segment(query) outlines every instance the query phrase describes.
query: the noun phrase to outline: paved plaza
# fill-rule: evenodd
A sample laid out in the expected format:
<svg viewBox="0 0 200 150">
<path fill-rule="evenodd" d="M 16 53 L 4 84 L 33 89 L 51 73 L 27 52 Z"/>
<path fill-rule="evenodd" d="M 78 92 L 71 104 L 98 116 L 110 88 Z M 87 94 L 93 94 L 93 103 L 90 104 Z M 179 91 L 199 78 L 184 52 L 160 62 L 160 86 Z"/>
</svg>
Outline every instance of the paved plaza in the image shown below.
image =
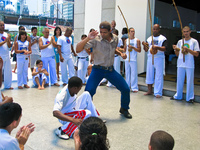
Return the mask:
<svg viewBox="0 0 200 150">
<path fill-rule="evenodd" d="M 120 92 L 114 88 L 109 88 L 105 86 L 99 86 L 96 94 L 94 97 L 94 103 L 101 115 L 100 118 L 107 120 L 108 136 L 111 150 L 143 150 L 147 149 L 150 137 L 153 132 L 157 130 L 164 130 L 170 133 L 175 138 L 175 150 L 198 150 L 200 147 L 199 138 L 200 140 L 200 103 L 189 104 L 184 101 L 172 101 L 167 97 L 163 96 L 161 99 L 157 99 L 153 96 L 143 96 L 144 92 L 139 91 L 138 93 L 131 93 L 130 112 L 134 118 L 130 119 L 126 119 L 119 114 L 120 102 Z M 44 90 L 37 90 L 37 88 L 24 89 L 22 90 L 17 89 L 17 82 L 13 82 L 14 90 L 2 90 L 5 95 L 13 96 L 15 102 L 19 103 L 23 109 L 22 119 L 17 129 L 13 130 L 12 136 L 14 136 L 19 128 L 23 125 L 33 122 L 37 128 L 35 130 L 31 135 L 25 147 L 26 150 L 74 150 L 74 139 L 64 140 L 59 139 L 54 133 L 55 129 L 61 125 L 56 118 L 53 117 L 52 112 L 55 96 L 62 88 L 62 86 L 58 87 L 53 86 L 49 87 Z M 85 86 L 84 85 L 79 94 L 84 90 Z M 29 80 L 29 85 L 31 85 L 33 81 Z"/>
</svg>

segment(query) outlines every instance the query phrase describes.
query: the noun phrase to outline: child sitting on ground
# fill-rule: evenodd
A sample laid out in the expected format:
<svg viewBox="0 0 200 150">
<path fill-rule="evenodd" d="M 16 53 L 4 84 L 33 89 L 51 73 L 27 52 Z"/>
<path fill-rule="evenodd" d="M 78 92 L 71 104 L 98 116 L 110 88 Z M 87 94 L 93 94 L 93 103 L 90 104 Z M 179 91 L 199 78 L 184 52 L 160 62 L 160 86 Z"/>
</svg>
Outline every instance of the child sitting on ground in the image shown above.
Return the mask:
<svg viewBox="0 0 200 150">
<path fill-rule="evenodd" d="M 47 80 L 46 76 L 49 76 L 49 74 L 46 70 L 46 69 L 43 68 L 43 64 L 42 60 L 37 60 L 36 63 L 37 68 L 34 68 L 32 74 L 33 78 L 33 82 L 36 87 L 37 85 L 39 90 L 43 90 L 44 88 L 45 82 L 46 84 L 46 78 Z"/>
</svg>

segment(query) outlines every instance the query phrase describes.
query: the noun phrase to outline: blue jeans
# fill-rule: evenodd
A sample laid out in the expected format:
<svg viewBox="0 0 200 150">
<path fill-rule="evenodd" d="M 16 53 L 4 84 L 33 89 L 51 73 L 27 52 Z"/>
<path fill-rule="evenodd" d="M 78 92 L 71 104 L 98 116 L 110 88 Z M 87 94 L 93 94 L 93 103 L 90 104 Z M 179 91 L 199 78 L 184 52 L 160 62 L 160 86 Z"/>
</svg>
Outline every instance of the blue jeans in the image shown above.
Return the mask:
<svg viewBox="0 0 200 150">
<path fill-rule="evenodd" d="M 88 81 L 86 85 L 85 91 L 88 91 L 92 97 L 96 93 L 96 89 L 102 79 L 105 78 L 113 84 L 121 93 L 121 107 L 125 109 L 129 109 L 130 97 L 130 89 L 127 84 L 123 77 L 113 69 L 112 71 L 101 69 L 96 68 L 92 68 L 92 71 L 89 77 Z"/>
</svg>

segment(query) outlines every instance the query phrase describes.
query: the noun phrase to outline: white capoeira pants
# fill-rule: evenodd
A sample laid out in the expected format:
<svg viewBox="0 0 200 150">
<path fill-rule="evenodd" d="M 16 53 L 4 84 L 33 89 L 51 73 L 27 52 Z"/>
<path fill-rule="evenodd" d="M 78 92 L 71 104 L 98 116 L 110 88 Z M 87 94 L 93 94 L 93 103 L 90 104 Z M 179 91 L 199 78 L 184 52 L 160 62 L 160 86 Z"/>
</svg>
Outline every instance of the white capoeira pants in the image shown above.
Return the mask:
<svg viewBox="0 0 200 150">
<path fill-rule="evenodd" d="M 9 56 L 8 56 L 3 57 L 2 55 L 3 62 L 3 66 L 4 80 L 4 88 L 8 88 L 7 89 L 11 87 L 12 79 L 12 71 L 11 64 Z"/>
<path fill-rule="evenodd" d="M 120 56 L 116 56 L 114 59 L 114 68 L 120 75 Z M 108 87 L 112 86 L 112 84 L 108 81 L 107 85 Z"/>
<path fill-rule="evenodd" d="M 50 75 L 50 80 L 52 85 L 53 84 L 57 83 L 56 68 L 55 60 L 54 56 L 50 56 L 52 57 L 41 57 L 41 59 L 43 62 L 43 68 L 47 70 L 47 71 Z M 46 84 L 47 83 L 49 83 L 49 76 L 47 76 Z"/>
<path fill-rule="evenodd" d="M 154 82 L 154 93 L 155 97 L 157 95 L 162 96 L 163 84 L 163 72 L 164 68 L 163 70 L 164 64 L 164 58 L 154 58 L 154 65 L 152 65 L 152 58 L 150 57 L 148 57 L 147 63 L 146 80 L 146 84 L 153 84 Z M 154 72 L 155 74 L 155 83 L 154 80 Z"/>
<path fill-rule="evenodd" d="M 46 83 L 47 78 L 45 74 L 44 73 L 42 74 L 40 74 L 42 75 L 38 74 L 33 77 L 33 83 L 36 87 L 37 85 L 37 84 L 35 80 L 37 77 L 41 86 L 44 79 Z"/>
<path fill-rule="evenodd" d="M 85 91 L 78 97 L 76 101 L 76 105 L 75 110 L 69 112 L 63 113 L 66 115 L 72 117 L 76 119 L 83 119 L 83 120 L 91 116 L 96 117 L 100 116 L 99 115 L 92 101 L 92 99 L 89 93 L 90 92 Z M 78 127 L 74 124 L 72 122 L 68 122 L 60 120 L 59 121 L 64 125 L 61 128 L 65 133 L 71 137 L 73 136 L 73 134 Z"/>
<path fill-rule="evenodd" d="M 187 78 L 186 82 L 187 80 L 186 93 L 186 101 L 188 101 L 192 99 L 194 99 L 194 68 L 189 68 L 177 67 L 177 91 L 175 95 L 174 96 L 175 99 L 181 100 L 183 97 L 183 90 L 184 86 L 185 76 L 185 74 Z"/>
<path fill-rule="evenodd" d="M 138 82 L 137 67 L 137 61 L 132 61 L 128 62 L 130 61 L 125 61 L 125 67 L 126 81 L 132 92 L 133 91 L 138 91 Z"/>
<path fill-rule="evenodd" d="M 61 69 L 62 81 L 63 83 L 67 84 L 68 82 L 68 69 L 69 71 L 69 77 L 70 79 L 73 75 L 74 76 L 75 73 L 74 68 L 74 63 L 72 58 L 64 58 L 64 61 L 62 62 L 60 62 Z"/>
<path fill-rule="evenodd" d="M 84 84 L 86 81 L 86 75 L 89 62 L 89 60 L 86 60 L 89 58 L 85 58 L 83 59 L 78 59 L 78 73 L 77 71 L 78 76 L 82 81 Z"/>
<path fill-rule="evenodd" d="M 29 59 L 24 57 L 22 58 L 17 57 L 17 78 L 18 86 L 27 85 L 28 71 L 28 67 Z"/>
</svg>

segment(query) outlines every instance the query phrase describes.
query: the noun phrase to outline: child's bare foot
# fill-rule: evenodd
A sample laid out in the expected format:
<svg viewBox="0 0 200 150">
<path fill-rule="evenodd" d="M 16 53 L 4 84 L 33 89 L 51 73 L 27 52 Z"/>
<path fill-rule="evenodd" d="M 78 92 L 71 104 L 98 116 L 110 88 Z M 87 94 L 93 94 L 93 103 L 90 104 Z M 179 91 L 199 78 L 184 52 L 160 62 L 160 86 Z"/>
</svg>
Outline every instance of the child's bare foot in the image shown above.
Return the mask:
<svg viewBox="0 0 200 150">
<path fill-rule="evenodd" d="M 41 90 L 41 88 L 42 87 L 38 86 L 38 90 Z"/>
<path fill-rule="evenodd" d="M 157 95 L 156 94 L 156 98 L 161 98 L 163 96 Z"/>
<path fill-rule="evenodd" d="M 41 87 L 41 90 L 44 90 L 44 87 Z"/>
<path fill-rule="evenodd" d="M 18 86 L 18 89 L 23 89 L 23 87 L 22 86 Z"/>
<path fill-rule="evenodd" d="M 61 86 L 57 83 L 53 84 L 56 86 Z"/>
<path fill-rule="evenodd" d="M 146 92 L 144 95 L 146 96 L 147 95 L 152 95 L 152 92 Z"/>
<path fill-rule="evenodd" d="M 30 86 L 26 85 L 23 86 L 26 88 L 30 88 Z"/>
</svg>

